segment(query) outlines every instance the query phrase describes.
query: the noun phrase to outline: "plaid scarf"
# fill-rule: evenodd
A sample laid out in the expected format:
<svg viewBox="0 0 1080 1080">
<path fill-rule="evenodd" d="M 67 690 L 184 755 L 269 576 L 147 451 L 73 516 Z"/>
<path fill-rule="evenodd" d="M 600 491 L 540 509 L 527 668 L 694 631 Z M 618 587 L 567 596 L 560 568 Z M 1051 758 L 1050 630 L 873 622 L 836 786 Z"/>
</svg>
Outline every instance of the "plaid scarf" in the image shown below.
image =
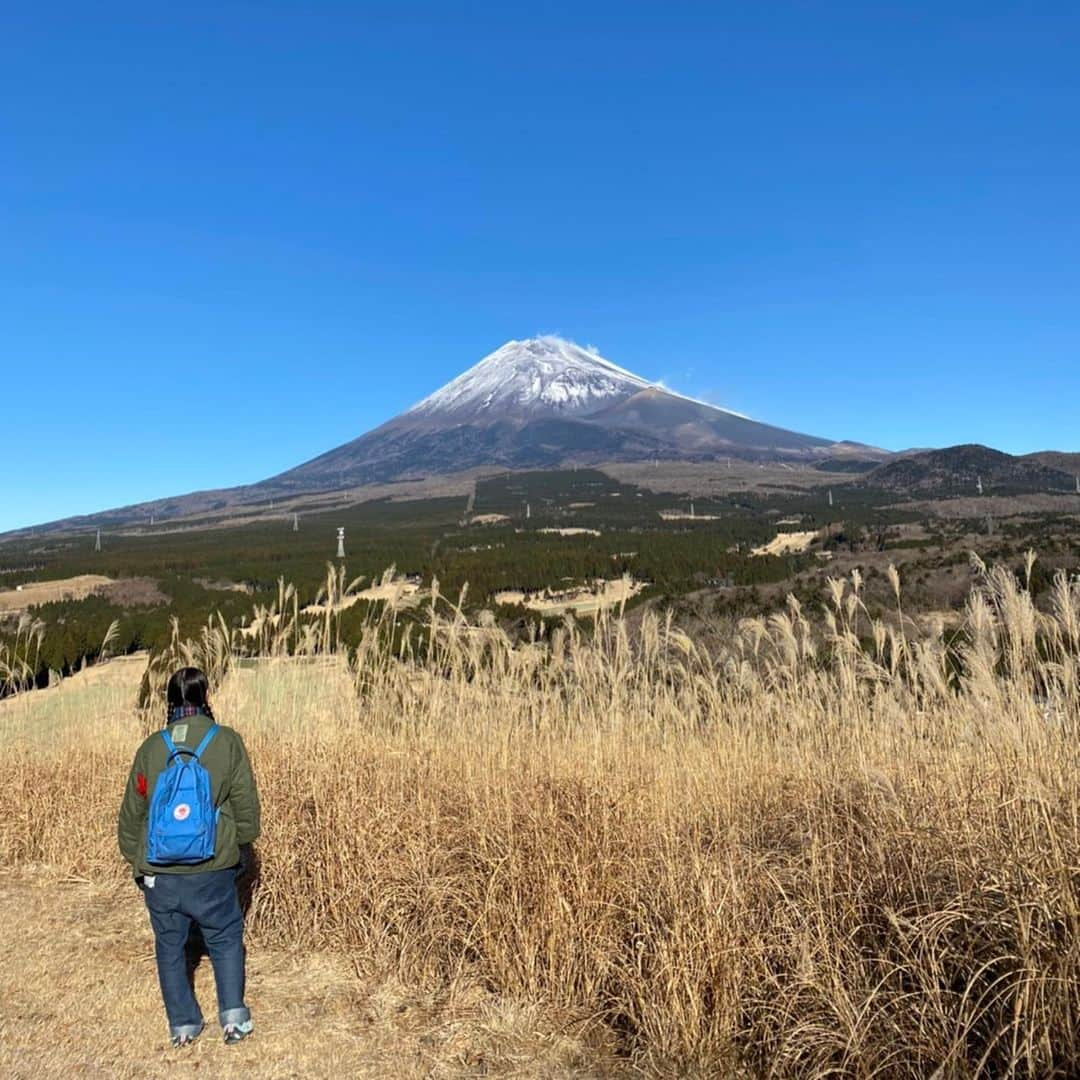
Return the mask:
<svg viewBox="0 0 1080 1080">
<path fill-rule="evenodd" d="M 170 708 L 168 716 L 168 725 L 174 722 L 187 717 L 198 715 L 206 715 L 204 710 L 201 706 L 184 705 Z"/>
</svg>

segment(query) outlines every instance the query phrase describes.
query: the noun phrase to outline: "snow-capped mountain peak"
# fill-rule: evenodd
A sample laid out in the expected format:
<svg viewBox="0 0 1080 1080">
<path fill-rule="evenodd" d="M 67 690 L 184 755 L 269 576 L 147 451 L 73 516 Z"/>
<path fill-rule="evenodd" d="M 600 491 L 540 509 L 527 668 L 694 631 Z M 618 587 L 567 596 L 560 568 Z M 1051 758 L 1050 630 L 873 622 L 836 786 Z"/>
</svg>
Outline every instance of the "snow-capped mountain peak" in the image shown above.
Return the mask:
<svg viewBox="0 0 1080 1080">
<path fill-rule="evenodd" d="M 593 351 L 557 337 L 546 336 L 519 341 L 509 341 L 468 370 L 414 406 L 406 415 L 417 417 L 453 416 L 464 420 L 487 415 L 512 416 L 575 416 L 595 411 L 616 398 L 624 398 L 652 385 L 648 381 L 621 368 Z"/>
</svg>

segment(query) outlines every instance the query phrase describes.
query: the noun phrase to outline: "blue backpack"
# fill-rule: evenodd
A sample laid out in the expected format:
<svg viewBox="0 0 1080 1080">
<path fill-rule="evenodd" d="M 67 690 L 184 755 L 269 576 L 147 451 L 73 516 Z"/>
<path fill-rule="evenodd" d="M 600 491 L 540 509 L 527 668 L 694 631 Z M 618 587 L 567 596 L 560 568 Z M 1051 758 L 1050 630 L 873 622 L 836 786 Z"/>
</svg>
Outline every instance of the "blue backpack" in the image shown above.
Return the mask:
<svg viewBox="0 0 1080 1080">
<path fill-rule="evenodd" d="M 200 758 L 219 728 L 214 723 L 194 752 L 185 746 L 177 747 L 166 730 L 161 733 L 169 752 L 166 765 L 156 781 L 148 812 L 147 845 L 147 863 L 154 865 L 185 865 L 201 863 L 214 857 L 215 851 L 216 828 L 220 811 L 213 802 L 211 777 L 201 763 Z"/>
</svg>

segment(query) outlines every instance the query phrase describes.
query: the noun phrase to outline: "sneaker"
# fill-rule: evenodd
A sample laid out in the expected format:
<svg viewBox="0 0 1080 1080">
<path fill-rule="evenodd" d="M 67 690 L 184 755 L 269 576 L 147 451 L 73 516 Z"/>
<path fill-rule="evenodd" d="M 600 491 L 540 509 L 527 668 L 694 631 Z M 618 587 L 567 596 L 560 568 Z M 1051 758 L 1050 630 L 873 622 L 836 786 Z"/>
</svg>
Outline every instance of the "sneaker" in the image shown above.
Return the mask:
<svg viewBox="0 0 1080 1080">
<path fill-rule="evenodd" d="M 195 1042 L 200 1033 L 187 1033 L 171 1036 L 170 1042 L 172 1047 L 176 1048 L 188 1046 Z"/>
<path fill-rule="evenodd" d="M 239 1023 L 227 1024 L 224 1028 L 224 1041 L 226 1045 L 233 1045 L 241 1041 L 253 1032 L 253 1022 L 249 1020 Z"/>
</svg>

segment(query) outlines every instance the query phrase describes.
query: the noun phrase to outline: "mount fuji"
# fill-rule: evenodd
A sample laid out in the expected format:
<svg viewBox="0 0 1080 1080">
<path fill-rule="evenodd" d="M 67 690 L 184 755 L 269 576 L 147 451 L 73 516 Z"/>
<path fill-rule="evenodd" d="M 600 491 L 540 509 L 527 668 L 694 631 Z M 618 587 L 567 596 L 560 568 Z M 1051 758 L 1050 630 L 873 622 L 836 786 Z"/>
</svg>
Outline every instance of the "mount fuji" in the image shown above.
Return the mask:
<svg viewBox="0 0 1080 1080">
<path fill-rule="evenodd" d="M 507 468 L 546 468 L 564 465 L 650 459 L 704 460 L 731 456 L 756 460 L 813 458 L 827 455 L 835 441 L 773 427 L 728 410 L 684 397 L 622 368 L 593 351 L 557 337 L 541 337 L 505 343 L 461 375 L 382 426 L 258 486 L 270 492 L 288 493 L 330 489 L 432 473 L 439 474 L 483 466 Z"/>
<path fill-rule="evenodd" d="M 294 496 L 331 494 L 365 485 L 453 473 L 475 468 L 538 469 L 639 460 L 696 461 L 733 457 L 757 461 L 813 461 L 850 452 L 855 446 L 774 427 L 678 394 L 614 364 L 596 352 L 555 336 L 508 342 L 438 390 L 379 427 L 290 470 L 254 484 L 187 494 L 51 523 L 50 528 L 114 525 L 145 520 L 148 515 L 170 518 L 229 509 Z"/>
</svg>

